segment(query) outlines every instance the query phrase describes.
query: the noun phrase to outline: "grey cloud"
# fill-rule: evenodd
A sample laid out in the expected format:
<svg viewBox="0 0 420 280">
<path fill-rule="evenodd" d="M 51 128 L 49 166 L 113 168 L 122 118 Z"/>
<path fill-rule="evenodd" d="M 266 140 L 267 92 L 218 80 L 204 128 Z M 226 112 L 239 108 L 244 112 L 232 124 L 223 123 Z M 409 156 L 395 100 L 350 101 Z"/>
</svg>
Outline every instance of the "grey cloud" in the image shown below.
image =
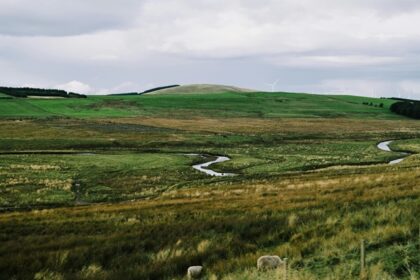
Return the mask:
<svg viewBox="0 0 420 280">
<path fill-rule="evenodd" d="M 399 94 L 416 95 L 420 98 L 420 66 L 420 31 L 415 27 L 420 25 L 420 2 L 409 0 L 349 0 L 345 1 L 325 0 L 263 0 L 259 1 L 247 0 L 224 1 L 220 0 L 147 0 L 141 1 L 79 0 L 71 1 L 49 0 L 1 0 L 0 8 L 0 83 L 7 85 L 26 85 L 73 87 L 92 93 L 99 92 L 141 90 L 149 87 L 177 83 L 223 83 L 269 91 L 268 83 L 279 80 L 276 90 L 339 93 L 391 95 Z"/>
<path fill-rule="evenodd" d="M 116 1 L 102 0 L 74 0 L 70 1 L 52 0 L 39 0 L 35 1 L 21 0 L 2 0 L 0 3 L 0 34 L 15 36 L 63 36 L 83 34 L 104 30 L 125 28 L 130 25 L 134 20 L 141 6 L 139 1 L 129 0 Z"/>
</svg>

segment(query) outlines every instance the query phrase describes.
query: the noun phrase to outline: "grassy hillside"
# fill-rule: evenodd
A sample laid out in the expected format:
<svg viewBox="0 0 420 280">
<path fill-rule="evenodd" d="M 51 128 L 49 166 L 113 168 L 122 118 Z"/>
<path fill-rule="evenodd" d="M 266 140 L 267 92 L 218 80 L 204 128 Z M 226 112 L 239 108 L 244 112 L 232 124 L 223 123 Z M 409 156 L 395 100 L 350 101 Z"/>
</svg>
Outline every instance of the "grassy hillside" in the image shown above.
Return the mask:
<svg viewBox="0 0 420 280">
<path fill-rule="evenodd" d="M 89 117 L 93 118 L 104 117 L 149 116 L 169 116 L 179 118 L 187 118 L 191 116 L 224 117 L 254 117 L 271 118 L 275 117 L 290 118 L 303 117 L 307 118 L 332 117 L 390 119 L 399 119 L 404 118 L 389 112 L 389 106 L 395 101 L 389 100 L 350 96 L 335 96 L 289 93 L 221 93 L 223 94 L 153 95 L 131 96 L 92 96 L 86 99 L 58 99 L 54 100 L 22 99 L 0 100 L 0 117 L 43 117 L 54 116 L 77 117 Z M 384 104 L 383 108 L 365 105 L 362 103 L 371 103 L 375 105 Z"/>
<path fill-rule="evenodd" d="M 420 123 L 391 113 L 387 108 L 394 101 L 350 96 L 330 96 L 286 93 L 222 93 L 218 94 L 177 94 L 130 96 L 95 96 L 84 99 L 3 99 L 0 104 L 0 279 L 183 279 L 189 265 L 204 265 L 207 279 L 270 279 L 282 277 L 281 272 L 257 272 L 256 261 L 260 255 L 273 254 L 289 258 L 291 279 L 359 279 L 359 243 L 365 238 L 367 247 L 367 274 L 370 279 L 419 279 L 420 249 L 419 237 L 420 191 L 418 181 L 420 171 Z M 228 155 L 232 160 L 211 166 L 215 170 L 238 174 L 231 177 L 212 177 L 193 169 L 191 165 L 214 159 L 214 155 Z M 394 150 L 412 152 L 401 164 L 389 165 L 388 161 L 404 156 L 399 152 L 386 152 L 375 148 L 378 141 L 395 139 L 391 146 Z M 191 153 L 204 153 L 204 157 L 185 155 Z"/>
<path fill-rule="evenodd" d="M 232 86 L 223 85 L 207 84 L 194 84 L 190 85 L 184 85 L 168 88 L 157 90 L 145 94 L 198 94 L 215 93 L 238 92 L 255 92 L 255 90 L 246 89 Z"/>
</svg>

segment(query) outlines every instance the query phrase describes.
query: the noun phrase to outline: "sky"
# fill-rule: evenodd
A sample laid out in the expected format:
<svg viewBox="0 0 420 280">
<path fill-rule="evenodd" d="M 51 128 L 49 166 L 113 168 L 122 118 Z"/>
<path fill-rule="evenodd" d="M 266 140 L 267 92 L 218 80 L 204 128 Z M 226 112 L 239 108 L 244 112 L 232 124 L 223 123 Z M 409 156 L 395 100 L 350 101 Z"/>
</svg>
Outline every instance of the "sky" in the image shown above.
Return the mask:
<svg viewBox="0 0 420 280">
<path fill-rule="evenodd" d="M 194 0 L 10 0 L 0 0 L 0 86 L 28 86 L 61 89 L 89 94 L 140 91 L 154 87 L 172 84 L 211 83 L 232 85 L 264 91 L 286 91 L 337 94 L 349 94 L 382 97 L 396 96 L 420 99 L 420 1 L 413 0 Z"/>
</svg>

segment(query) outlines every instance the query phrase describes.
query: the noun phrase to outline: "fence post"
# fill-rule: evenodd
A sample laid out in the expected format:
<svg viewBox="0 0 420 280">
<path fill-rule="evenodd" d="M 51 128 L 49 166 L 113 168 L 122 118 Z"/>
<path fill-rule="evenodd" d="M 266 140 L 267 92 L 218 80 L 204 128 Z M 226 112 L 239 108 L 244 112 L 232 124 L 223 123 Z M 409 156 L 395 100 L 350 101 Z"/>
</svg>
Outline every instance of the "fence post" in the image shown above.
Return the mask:
<svg viewBox="0 0 420 280">
<path fill-rule="evenodd" d="M 365 264 L 366 259 L 365 250 L 365 240 L 362 239 L 361 242 L 360 263 L 361 267 L 360 268 L 360 278 L 363 279 L 365 278 Z"/>
<path fill-rule="evenodd" d="M 288 280 L 288 258 L 285 258 L 283 259 L 284 263 L 284 280 Z"/>
</svg>

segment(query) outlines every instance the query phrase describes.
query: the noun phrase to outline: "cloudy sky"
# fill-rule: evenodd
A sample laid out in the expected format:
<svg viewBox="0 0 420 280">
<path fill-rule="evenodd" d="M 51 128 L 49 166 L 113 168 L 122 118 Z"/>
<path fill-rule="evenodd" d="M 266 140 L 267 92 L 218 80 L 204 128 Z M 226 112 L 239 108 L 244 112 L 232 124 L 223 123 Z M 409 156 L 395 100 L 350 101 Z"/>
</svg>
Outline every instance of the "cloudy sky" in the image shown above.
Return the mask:
<svg viewBox="0 0 420 280">
<path fill-rule="evenodd" d="M 51 87 L 92 94 L 112 92 L 139 91 L 152 87 L 170 84 L 209 83 L 226 84 L 262 90 L 291 91 L 325 93 L 347 93 L 372 96 L 401 96 L 420 99 L 420 0 L 410 0 L 205 0 L 0 0 L 0 84 L 10 86 L 26 86 Z"/>
</svg>

